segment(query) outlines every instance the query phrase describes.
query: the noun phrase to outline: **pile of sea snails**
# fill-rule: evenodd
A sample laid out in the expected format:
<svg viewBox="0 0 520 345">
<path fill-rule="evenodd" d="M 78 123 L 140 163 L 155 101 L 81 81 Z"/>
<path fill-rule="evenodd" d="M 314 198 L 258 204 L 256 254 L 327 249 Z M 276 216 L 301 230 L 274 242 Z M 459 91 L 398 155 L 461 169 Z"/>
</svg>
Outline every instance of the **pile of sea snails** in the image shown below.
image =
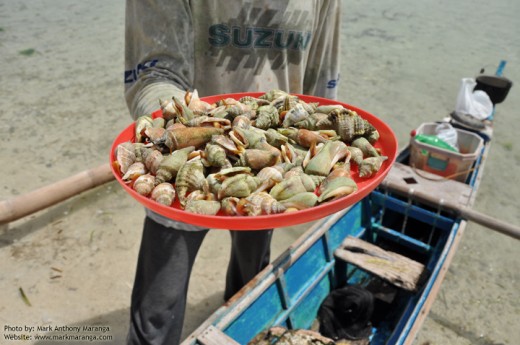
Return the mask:
<svg viewBox="0 0 520 345">
<path fill-rule="evenodd" d="M 373 145 L 380 137 L 375 127 L 355 112 L 340 105 L 322 105 L 301 100 L 298 96 L 279 90 L 272 90 L 256 98 L 248 96 L 239 99 L 225 98 L 211 104 L 200 99 L 196 90 L 185 92 L 184 100 L 174 97 L 166 101 L 159 100 L 163 117 L 141 116 L 135 121 L 135 139 L 121 143 L 116 148 L 114 165 L 125 182 L 138 193 L 164 205 L 171 206 L 177 198 L 181 209 L 198 214 L 236 216 L 254 216 L 294 211 L 312 207 L 356 192 L 358 187 L 352 176 L 351 164 L 355 164 L 360 178 L 370 178 L 379 170 L 386 159 Z"/>
</svg>

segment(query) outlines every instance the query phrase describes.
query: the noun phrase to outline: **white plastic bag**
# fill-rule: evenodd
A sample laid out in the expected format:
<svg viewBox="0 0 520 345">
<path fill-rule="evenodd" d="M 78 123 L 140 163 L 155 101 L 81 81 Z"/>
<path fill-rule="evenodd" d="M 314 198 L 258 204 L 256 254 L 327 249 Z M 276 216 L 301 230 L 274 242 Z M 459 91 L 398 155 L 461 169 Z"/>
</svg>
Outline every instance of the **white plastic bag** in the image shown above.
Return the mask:
<svg viewBox="0 0 520 345">
<path fill-rule="evenodd" d="M 459 151 L 458 142 L 458 135 L 457 131 L 452 125 L 447 122 L 442 122 L 437 125 L 435 129 L 435 134 L 436 136 L 452 146 L 453 147 L 458 151 Z"/>
<path fill-rule="evenodd" d="M 463 78 L 457 99 L 455 111 L 461 114 L 467 114 L 472 116 L 479 120 L 483 120 L 487 118 L 492 114 L 493 108 L 493 104 L 487 94 L 481 90 L 473 91 L 476 84 L 475 78 Z"/>
</svg>

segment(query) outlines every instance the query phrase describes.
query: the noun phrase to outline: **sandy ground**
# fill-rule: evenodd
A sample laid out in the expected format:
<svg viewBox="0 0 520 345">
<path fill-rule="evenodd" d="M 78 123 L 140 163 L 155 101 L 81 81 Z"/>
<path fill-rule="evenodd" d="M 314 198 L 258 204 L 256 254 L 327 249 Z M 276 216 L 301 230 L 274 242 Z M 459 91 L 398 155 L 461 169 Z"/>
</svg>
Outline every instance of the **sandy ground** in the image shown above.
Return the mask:
<svg viewBox="0 0 520 345">
<path fill-rule="evenodd" d="M 17 196 L 107 162 L 111 140 L 131 122 L 123 97 L 124 1 L 0 0 L 0 85 L 1 199 Z M 482 1 L 425 1 L 400 0 L 391 2 L 344 1 L 343 24 L 343 57 L 340 99 L 379 115 L 396 131 L 401 147 L 407 143 L 409 131 L 423 122 L 440 119 L 453 110 L 461 78 L 475 76 L 482 67 L 492 74 L 501 58 L 509 61 L 504 72 L 512 80 L 520 81 L 520 30 L 517 19 L 520 3 L 514 0 Z M 14 327 L 63 326 L 106 326 L 114 344 L 123 344 L 127 329 L 129 302 L 144 210 L 115 183 L 111 182 L 32 215 L 0 227 L 0 344 L 14 344 L 3 337 L 9 333 L 23 334 Z M 417 340 L 416 344 L 515 344 L 520 338 L 519 243 L 476 224 L 470 224 L 438 298 Z M 476 204 L 477 210 L 515 224 L 520 224 L 518 197 L 520 190 L 516 177 L 520 171 L 520 152 L 518 143 L 520 98 L 517 84 L 512 89 L 506 102 L 497 106 L 494 141 Z M 223 285 L 229 246 L 227 231 L 214 230 L 209 233 L 199 254 L 191 280 L 184 335 L 188 334 L 222 303 Z M 304 225 L 296 228 L 276 230 L 273 245 L 274 258 L 308 227 Z M 26 294 L 30 307 L 21 296 L 20 289 Z"/>
</svg>

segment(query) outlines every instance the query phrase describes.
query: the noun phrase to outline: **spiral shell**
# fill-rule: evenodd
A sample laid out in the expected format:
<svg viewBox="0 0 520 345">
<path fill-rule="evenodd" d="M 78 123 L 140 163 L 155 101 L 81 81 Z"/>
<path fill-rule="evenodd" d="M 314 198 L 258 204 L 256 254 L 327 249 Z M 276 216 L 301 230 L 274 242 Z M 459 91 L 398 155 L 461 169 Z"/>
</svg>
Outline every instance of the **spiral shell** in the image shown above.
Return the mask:
<svg viewBox="0 0 520 345">
<path fill-rule="evenodd" d="M 266 183 L 271 182 L 272 184 L 273 185 L 282 181 L 283 180 L 283 176 L 282 171 L 281 169 L 275 166 L 270 166 L 262 169 L 258 172 L 256 176 L 260 181 L 262 183 Z"/>
<path fill-rule="evenodd" d="M 312 192 L 315 188 L 313 181 L 305 178 L 300 175 L 294 175 L 282 181 L 274 186 L 270 191 L 271 196 L 280 201 L 287 199 L 297 194 L 305 192 Z"/>
<path fill-rule="evenodd" d="M 231 121 L 225 118 L 220 118 L 203 115 L 195 117 L 194 118 L 184 123 L 187 127 L 203 127 L 207 126 L 212 127 L 227 127 L 231 126 Z"/>
<path fill-rule="evenodd" d="M 288 93 L 282 90 L 276 89 L 271 89 L 262 95 L 257 98 L 259 98 L 264 100 L 273 101 L 281 97 L 285 97 L 289 95 Z"/>
<path fill-rule="evenodd" d="M 320 194 L 318 201 L 321 202 L 334 199 L 348 195 L 352 194 L 358 189 L 357 185 L 353 179 L 345 176 L 340 176 L 333 179 L 329 180 L 321 185 L 319 190 Z"/>
<path fill-rule="evenodd" d="M 199 94 L 198 96 L 198 91 L 196 89 L 192 91 L 194 92 L 187 91 L 185 95 L 185 102 L 188 106 L 189 109 L 196 115 L 202 115 L 207 113 L 208 112 L 213 109 L 212 105 L 200 99 Z"/>
<path fill-rule="evenodd" d="M 363 152 L 363 156 L 366 157 L 376 157 L 380 155 L 378 151 L 374 147 L 367 139 L 363 137 L 360 137 L 352 141 L 352 146 L 358 148 Z"/>
<path fill-rule="evenodd" d="M 286 136 L 291 139 L 299 145 L 303 147 L 308 148 L 319 143 L 325 143 L 328 139 L 323 136 L 318 132 L 305 129 L 289 128 L 279 128 L 278 130 L 281 134 Z"/>
<path fill-rule="evenodd" d="M 145 174 L 140 176 L 134 181 L 133 188 L 136 192 L 140 194 L 140 195 L 147 196 L 151 193 L 154 188 L 155 184 L 155 178 L 153 175 L 149 174 Z"/>
<path fill-rule="evenodd" d="M 156 175 L 160 165 L 163 159 L 163 154 L 158 150 L 148 148 L 143 151 L 143 154 L 144 164 L 151 174 Z"/>
<path fill-rule="evenodd" d="M 206 181 L 204 173 L 204 167 L 200 159 L 195 159 L 186 162 L 181 168 L 177 174 L 175 181 L 175 184 L 178 197 L 182 207 L 184 207 L 186 203 L 186 196 L 188 192 L 196 190 L 202 190 Z"/>
<path fill-rule="evenodd" d="M 332 125 L 328 119 L 328 115 L 320 112 L 316 112 L 311 114 L 307 117 L 295 123 L 293 127 L 306 129 L 310 130 L 327 129 L 332 129 Z"/>
<path fill-rule="evenodd" d="M 176 118 L 177 116 L 177 111 L 175 106 L 173 100 L 163 100 L 159 99 L 159 104 L 162 111 L 163 117 L 166 121 L 168 121 Z"/>
<path fill-rule="evenodd" d="M 310 114 L 304 106 L 300 103 L 298 103 L 298 104 L 289 110 L 285 115 L 283 119 L 282 125 L 286 128 L 291 127 L 296 123 L 302 121 L 307 118 Z"/>
<path fill-rule="evenodd" d="M 234 216 L 241 215 L 238 210 L 238 206 L 240 199 L 236 197 L 227 197 L 221 200 L 221 209 L 224 213 L 225 214 L 229 216 Z"/>
<path fill-rule="evenodd" d="M 207 166 L 222 167 L 229 167 L 232 165 L 227 158 L 227 152 L 222 146 L 215 144 L 208 143 L 205 147 L 203 158 L 207 165 Z"/>
<path fill-rule="evenodd" d="M 344 158 L 347 154 L 348 150 L 347 146 L 344 142 L 340 141 L 327 141 L 321 150 L 312 158 L 308 162 L 305 167 L 305 171 L 307 174 L 327 176 L 330 171 L 336 162 Z"/>
<path fill-rule="evenodd" d="M 286 144 L 288 142 L 288 138 L 285 136 L 281 134 L 276 130 L 272 128 L 268 128 L 264 133 L 268 144 L 279 149 L 281 149 L 282 145 Z"/>
<path fill-rule="evenodd" d="M 160 145 L 164 145 L 171 150 L 176 150 L 191 146 L 197 148 L 202 146 L 211 140 L 213 135 L 223 134 L 224 130 L 222 128 L 206 127 L 187 127 L 183 128 L 175 128 L 167 131 L 165 136 L 153 144 Z"/>
<path fill-rule="evenodd" d="M 277 151 L 271 151 L 256 149 L 247 149 L 239 155 L 239 159 L 237 164 L 249 167 L 256 170 L 258 169 L 262 169 L 263 167 L 275 165 L 280 159 L 280 153 Z"/>
<path fill-rule="evenodd" d="M 147 171 L 143 163 L 141 162 L 135 162 L 129 167 L 127 171 L 121 178 L 125 181 L 129 181 L 137 179 L 138 177 L 147 173 Z"/>
<path fill-rule="evenodd" d="M 138 117 L 135 124 L 135 134 L 136 142 L 143 142 L 145 137 L 144 138 L 144 133 L 147 128 L 149 128 L 153 127 L 153 120 L 151 116 L 149 115 L 144 115 L 139 117 Z"/>
<path fill-rule="evenodd" d="M 185 207 L 185 211 L 192 213 L 207 215 L 216 215 L 220 211 L 221 205 L 219 201 L 211 200 L 202 200 L 192 199 L 187 202 Z"/>
<path fill-rule="evenodd" d="M 213 135 L 211 141 L 212 144 L 216 144 L 219 145 L 225 149 L 225 150 L 234 154 L 237 154 L 242 151 L 238 148 L 233 140 L 227 136 L 221 134 L 219 135 Z"/>
<path fill-rule="evenodd" d="M 381 167 L 383 162 L 389 158 L 386 156 L 378 156 L 376 157 L 369 157 L 363 160 L 359 167 L 359 176 L 365 178 L 371 177 L 373 175 L 379 171 Z"/>
<path fill-rule="evenodd" d="M 333 127 L 340 136 L 342 140 L 348 143 L 352 142 L 355 138 L 363 135 L 369 131 L 368 123 L 355 112 L 348 109 L 334 109 L 329 113 L 328 118 L 332 122 Z"/>
<path fill-rule="evenodd" d="M 311 192 L 303 192 L 295 195 L 279 202 L 287 209 L 291 209 L 300 210 L 312 207 L 316 205 L 318 201 L 318 197 L 315 193 Z"/>
<path fill-rule="evenodd" d="M 348 146 L 347 148 L 349 151 L 351 156 L 351 160 L 354 161 L 355 164 L 359 166 L 363 160 L 363 151 L 360 149 L 356 147 L 352 146 Z"/>
<path fill-rule="evenodd" d="M 230 196 L 242 198 L 248 196 L 256 190 L 260 183 L 257 177 L 252 176 L 248 174 L 239 174 L 228 178 L 224 180 L 218 194 L 218 199 L 222 199 Z"/>
<path fill-rule="evenodd" d="M 156 141 L 160 139 L 165 133 L 166 129 L 162 127 L 148 127 L 143 131 L 142 135 L 150 141 Z"/>
<path fill-rule="evenodd" d="M 136 157 L 133 144 L 130 142 L 123 142 L 116 147 L 115 157 L 119 167 L 121 173 L 124 174 L 128 171 L 129 167 L 136 161 Z"/>
<path fill-rule="evenodd" d="M 157 202 L 166 206 L 170 206 L 173 202 L 175 198 L 175 190 L 172 184 L 167 182 L 163 182 L 154 187 L 154 188 L 151 193 L 151 199 L 156 201 Z"/>
<path fill-rule="evenodd" d="M 285 211 L 286 207 L 269 194 L 265 192 L 255 192 L 240 201 L 241 209 L 241 213 L 245 215 L 252 216 L 256 216 L 266 214 L 271 214 L 280 213 Z"/>
<path fill-rule="evenodd" d="M 194 146 L 189 147 L 174 151 L 171 155 L 164 156 L 159 165 L 157 169 L 156 176 L 156 184 L 173 180 L 177 175 L 178 172 L 188 159 L 189 154 L 194 151 Z"/>
<path fill-rule="evenodd" d="M 254 123 L 255 127 L 262 129 L 266 129 L 274 127 L 278 125 L 280 120 L 278 110 L 274 106 L 270 105 L 263 105 L 257 109 L 257 117 Z"/>
<path fill-rule="evenodd" d="M 252 121 L 249 117 L 242 115 L 238 115 L 240 116 L 236 116 L 233 120 L 232 125 L 233 128 L 241 127 L 239 128 L 244 128 L 246 129 L 251 127 L 252 125 Z"/>
</svg>

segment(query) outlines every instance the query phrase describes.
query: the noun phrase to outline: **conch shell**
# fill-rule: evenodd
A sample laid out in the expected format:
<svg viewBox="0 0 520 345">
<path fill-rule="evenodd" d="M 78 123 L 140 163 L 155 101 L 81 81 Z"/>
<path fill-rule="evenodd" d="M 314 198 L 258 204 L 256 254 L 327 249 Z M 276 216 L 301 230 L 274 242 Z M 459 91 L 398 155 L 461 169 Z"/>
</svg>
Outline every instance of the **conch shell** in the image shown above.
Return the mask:
<svg viewBox="0 0 520 345">
<path fill-rule="evenodd" d="M 228 178 L 224 180 L 218 194 L 218 199 L 222 199 L 226 197 L 231 197 L 231 196 L 240 198 L 249 196 L 252 192 L 256 190 L 259 185 L 259 180 L 254 176 L 247 174 L 239 174 Z"/>
<path fill-rule="evenodd" d="M 318 199 L 319 202 L 323 202 L 327 200 L 331 200 L 354 193 L 358 189 L 357 185 L 353 179 L 349 177 L 343 176 L 339 176 L 328 181 L 320 186 L 320 195 Z"/>
<path fill-rule="evenodd" d="M 200 159 L 192 159 L 194 160 L 187 161 L 181 168 L 177 174 L 175 181 L 175 185 L 177 193 L 181 205 L 183 208 L 186 204 L 186 197 L 188 192 L 196 190 L 203 190 L 204 186 L 207 182 L 204 173 L 204 167 Z"/>
<path fill-rule="evenodd" d="M 363 137 L 360 137 L 352 141 L 352 146 L 360 149 L 363 153 L 364 157 L 375 157 L 380 156 L 379 152 L 374 147 L 367 139 Z"/>
<path fill-rule="evenodd" d="M 373 175 L 379 171 L 381 167 L 383 162 L 389 158 L 386 156 L 378 156 L 376 157 L 369 157 L 363 160 L 359 167 L 359 176 L 365 178 L 371 177 Z"/>
<path fill-rule="evenodd" d="M 312 158 L 308 162 L 305 167 L 305 171 L 307 174 L 327 176 L 328 175 L 333 166 L 341 159 L 345 158 L 348 152 L 347 146 L 344 142 L 340 141 L 328 141 L 319 152 Z"/>
<path fill-rule="evenodd" d="M 194 147 L 190 146 L 179 150 L 174 151 L 172 154 L 164 156 L 158 167 L 156 174 L 156 183 L 158 184 L 163 182 L 167 182 L 172 180 L 176 177 L 178 172 L 188 159 L 188 155 L 194 151 Z"/>
<path fill-rule="evenodd" d="M 271 189 L 269 193 L 276 199 L 280 201 L 287 199 L 291 197 L 300 193 L 307 192 L 313 192 L 316 186 L 311 178 L 307 179 L 302 175 L 294 175 L 290 177 L 277 184 Z"/>
<path fill-rule="evenodd" d="M 293 210 L 300 210 L 312 207 L 316 205 L 318 201 L 318 196 L 313 192 L 301 192 L 303 193 L 296 194 L 289 198 L 284 200 L 280 201 L 281 204 L 286 207 L 286 209 L 290 211 Z"/>
</svg>

